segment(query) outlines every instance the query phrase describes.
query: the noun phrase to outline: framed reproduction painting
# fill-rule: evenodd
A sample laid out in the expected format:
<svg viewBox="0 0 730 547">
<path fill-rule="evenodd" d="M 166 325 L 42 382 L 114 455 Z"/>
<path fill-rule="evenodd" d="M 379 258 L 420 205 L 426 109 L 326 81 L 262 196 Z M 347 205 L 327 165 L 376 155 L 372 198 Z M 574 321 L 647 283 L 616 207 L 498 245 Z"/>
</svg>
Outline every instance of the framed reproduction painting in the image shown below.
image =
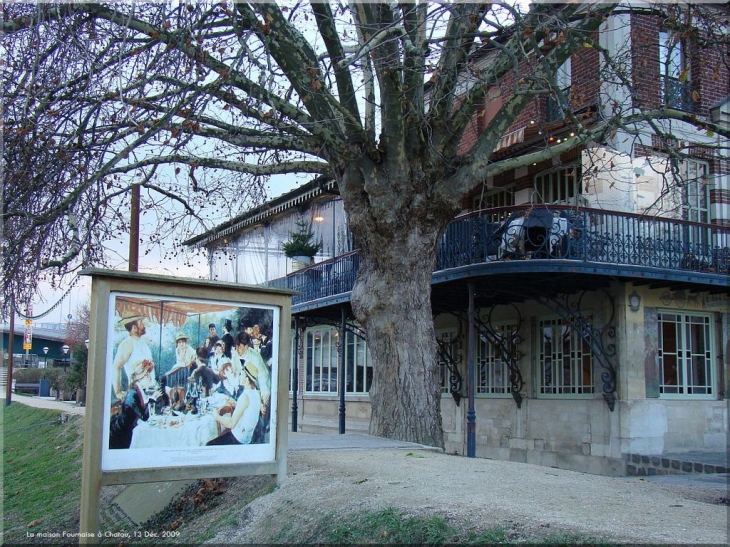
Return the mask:
<svg viewBox="0 0 730 547">
<path fill-rule="evenodd" d="M 98 499 L 101 486 L 257 474 L 276 475 L 280 482 L 286 475 L 287 412 L 292 291 L 116 271 L 92 269 L 83 273 L 92 277 L 91 317 L 81 507 L 81 530 L 94 530 L 98 521 Z"/>
<path fill-rule="evenodd" d="M 274 461 L 275 429 L 272 434 L 271 425 L 277 422 L 277 398 L 279 319 L 280 310 L 277 306 L 145 295 L 113 291 L 109 296 L 107 324 L 106 381 L 102 471 L 167 466 Z"/>
</svg>

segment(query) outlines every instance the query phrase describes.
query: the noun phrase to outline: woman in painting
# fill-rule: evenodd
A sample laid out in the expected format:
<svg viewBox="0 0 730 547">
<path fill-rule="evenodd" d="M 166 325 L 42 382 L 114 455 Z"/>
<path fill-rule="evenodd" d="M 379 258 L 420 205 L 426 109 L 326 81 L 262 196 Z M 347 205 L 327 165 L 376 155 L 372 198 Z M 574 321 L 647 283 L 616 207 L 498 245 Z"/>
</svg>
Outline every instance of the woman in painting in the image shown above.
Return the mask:
<svg viewBox="0 0 730 547">
<path fill-rule="evenodd" d="M 224 365 L 231 362 L 231 359 L 225 355 L 224 351 L 225 343 L 221 340 L 215 343 L 214 354 L 209 359 L 208 364 L 214 373 L 218 374 Z"/>
<path fill-rule="evenodd" d="M 243 368 L 244 390 L 235 402 L 234 408 L 223 407 L 217 413 L 213 414 L 215 421 L 229 430 L 206 444 L 210 445 L 228 445 L 249 444 L 259 421 L 261 406 L 261 397 L 257 382 L 259 372 L 256 366 L 251 363 L 245 363 Z M 230 415 L 225 412 L 232 411 Z"/>
<path fill-rule="evenodd" d="M 236 401 L 240 395 L 244 387 L 240 385 L 239 376 L 230 360 L 221 366 L 218 375 L 220 380 L 220 384 L 215 391 L 215 394 L 221 394 L 226 397 Z"/>
<path fill-rule="evenodd" d="M 215 389 L 220 381 L 219 377 L 211 367 L 209 361 L 208 352 L 205 346 L 197 349 L 196 367 L 190 378 L 190 382 L 196 384 L 198 392 L 204 397 L 208 397 Z"/>
<path fill-rule="evenodd" d="M 143 362 L 133 371 L 130 377 L 130 386 L 122 403 L 121 411 L 111 418 L 110 426 L 109 449 L 115 449 L 130 448 L 133 432 L 139 420 L 147 421 L 150 416 L 148 403 L 150 399 L 145 391 L 155 387 L 155 382 L 151 376 L 155 366 L 150 362 Z M 154 399 L 162 398 L 162 392 L 158 390 L 150 397 Z"/>
<path fill-rule="evenodd" d="M 189 376 L 196 359 L 196 351 L 188 344 L 188 336 L 182 331 L 177 334 L 175 341 L 176 347 L 175 352 L 176 362 L 170 371 L 166 374 L 168 387 L 172 388 L 185 387 L 187 383 Z"/>
</svg>

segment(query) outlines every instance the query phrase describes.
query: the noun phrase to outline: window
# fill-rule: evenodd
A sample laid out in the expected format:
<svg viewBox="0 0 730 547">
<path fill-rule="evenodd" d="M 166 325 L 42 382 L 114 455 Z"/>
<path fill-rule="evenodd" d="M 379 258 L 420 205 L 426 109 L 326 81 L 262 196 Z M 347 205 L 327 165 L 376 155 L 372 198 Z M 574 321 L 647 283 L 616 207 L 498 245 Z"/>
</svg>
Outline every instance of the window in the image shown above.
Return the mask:
<svg viewBox="0 0 730 547">
<path fill-rule="evenodd" d="M 678 175 L 680 180 L 677 181 L 682 191 L 683 218 L 690 221 L 707 223 L 710 221 L 709 208 L 709 187 L 708 180 L 709 166 L 707 162 L 697 160 L 689 158 L 680 162 Z"/>
<path fill-rule="evenodd" d="M 678 32 L 661 31 L 659 37 L 659 56 L 661 91 L 661 101 L 666 106 L 689 112 L 695 112 L 695 104 L 693 98 L 693 91 L 690 78 L 690 68 L 686 53 L 686 46 L 679 36 Z"/>
<path fill-rule="evenodd" d="M 338 354 L 337 344 L 338 334 L 334 327 L 323 326 L 306 331 L 305 346 L 306 378 L 305 391 L 321 393 L 337 393 L 337 376 Z"/>
<path fill-rule="evenodd" d="M 662 156 L 656 171 L 664 176 L 669 190 L 667 194 L 661 198 L 660 205 L 662 211 L 670 212 L 677 217 L 693 222 L 706 224 L 710 223 L 710 192 L 711 186 L 708 162 L 692 158 L 675 159 Z M 709 227 L 690 224 L 681 226 L 683 245 L 682 251 L 685 255 L 698 257 L 709 256 L 712 246 L 711 231 Z"/>
<path fill-rule="evenodd" d="M 571 60 L 569 57 L 561 66 L 557 71 L 556 78 L 558 86 L 561 90 L 565 90 L 570 88 L 572 81 L 572 65 Z"/>
<path fill-rule="evenodd" d="M 570 106 L 570 97 L 572 77 L 572 67 L 571 60 L 567 59 L 559 69 L 556 74 L 556 81 L 558 88 Z M 552 97 L 548 97 L 546 101 L 546 122 L 550 122 L 560 120 L 565 117 L 561 109 L 560 104 L 557 100 Z"/>
<path fill-rule="evenodd" d="M 510 355 L 514 355 L 514 337 L 517 329 L 516 325 L 497 325 L 494 330 L 496 340 L 491 340 L 486 335 L 481 334 L 476 345 L 476 357 L 477 371 L 476 394 L 511 394 L 510 372 L 508 364 L 504 359 L 500 346 Z"/>
<path fill-rule="evenodd" d="M 678 33 L 663 31 L 660 34 L 660 67 L 661 75 L 679 80 L 685 68 L 685 61 L 684 46 L 682 40 L 678 38 Z"/>
<path fill-rule="evenodd" d="M 684 159 L 679 166 L 679 179 L 678 184 L 681 190 L 682 208 L 682 218 L 693 222 L 710 223 L 710 206 L 708 177 L 709 167 L 708 163 L 692 159 Z M 701 256 L 708 253 L 711 242 L 711 231 L 707 228 L 689 225 L 683 228 L 690 233 L 686 233 L 686 239 L 689 244 L 687 250 L 689 254 Z"/>
<path fill-rule="evenodd" d="M 533 204 L 542 204 L 583 205 L 580 182 L 581 174 L 579 165 L 570 165 L 543 172 L 535 176 L 534 181 Z"/>
<path fill-rule="evenodd" d="M 576 329 L 560 317 L 540 321 L 539 326 L 540 339 L 538 348 L 540 385 L 539 390 L 540 394 L 569 395 L 582 395 L 594 393 L 593 378 L 593 357 L 589 346 Z M 585 319 L 590 322 L 590 317 Z"/>
<path fill-rule="evenodd" d="M 514 206 L 514 193 L 513 188 L 500 188 L 485 192 L 484 194 L 474 198 L 474 208 L 478 210 L 481 209 L 488 209 L 502 207 Z"/>
<path fill-rule="evenodd" d="M 323 393 L 336 394 L 339 390 L 338 377 L 339 357 L 338 348 L 339 334 L 336 328 L 331 326 L 321 326 L 306 330 L 304 335 L 304 357 L 306 374 L 305 391 L 312 393 Z M 351 332 L 346 332 L 345 342 L 346 393 L 368 395 L 373 377 L 373 368 L 366 341 Z"/>
<path fill-rule="evenodd" d="M 660 362 L 660 394 L 668 395 L 701 396 L 710 396 L 714 394 L 713 385 L 712 362 L 711 316 L 706 314 L 662 312 L 659 315 L 659 342 L 658 355 Z"/>
<path fill-rule="evenodd" d="M 345 359 L 347 373 L 346 382 L 346 393 L 360 394 L 367 395 L 369 392 L 373 377 L 373 369 L 366 341 L 351 332 L 347 332 L 346 337 L 347 342 L 346 346 Z"/>
</svg>

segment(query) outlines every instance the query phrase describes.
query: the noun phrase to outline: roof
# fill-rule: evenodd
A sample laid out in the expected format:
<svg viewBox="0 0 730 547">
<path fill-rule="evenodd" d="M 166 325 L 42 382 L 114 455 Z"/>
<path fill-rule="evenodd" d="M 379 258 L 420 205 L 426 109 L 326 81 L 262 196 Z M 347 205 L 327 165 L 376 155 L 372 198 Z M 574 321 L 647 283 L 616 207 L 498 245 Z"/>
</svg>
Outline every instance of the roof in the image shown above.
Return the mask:
<svg viewBox="0 0 730 547">
<path fill-rule="evenodd" d="M 330 178 L 321 176 L 293 190 L 252 209 L 221 224 L 204 233 L 184 241 L 183 245 L 199 248 L 204 247 L 213 242 L 226 236 L 237 232 L 246 227 L 258 224 L 296 206 L 306 203 L 323 194 L 338 193 L 336 182 Z"/>
</svg>

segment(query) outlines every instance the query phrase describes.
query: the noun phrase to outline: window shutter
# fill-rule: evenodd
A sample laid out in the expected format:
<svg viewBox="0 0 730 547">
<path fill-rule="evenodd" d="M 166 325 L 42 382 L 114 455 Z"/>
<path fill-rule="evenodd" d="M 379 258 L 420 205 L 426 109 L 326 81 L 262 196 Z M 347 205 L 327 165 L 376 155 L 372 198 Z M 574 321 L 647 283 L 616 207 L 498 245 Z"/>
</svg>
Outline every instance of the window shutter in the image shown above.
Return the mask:
<svg viewBox="0 0 730 547">
<path fill-rule="evenodd" d="M 660 393 L 660 371 L 658 355 L 658 344 L 659 340 L 658 327 L 658 313 L 656 308 L 644 307 L 644 341 L 646 350 L 645 353 L 645 380 L 646 398 L 658 398 Z"/>
</svg>

